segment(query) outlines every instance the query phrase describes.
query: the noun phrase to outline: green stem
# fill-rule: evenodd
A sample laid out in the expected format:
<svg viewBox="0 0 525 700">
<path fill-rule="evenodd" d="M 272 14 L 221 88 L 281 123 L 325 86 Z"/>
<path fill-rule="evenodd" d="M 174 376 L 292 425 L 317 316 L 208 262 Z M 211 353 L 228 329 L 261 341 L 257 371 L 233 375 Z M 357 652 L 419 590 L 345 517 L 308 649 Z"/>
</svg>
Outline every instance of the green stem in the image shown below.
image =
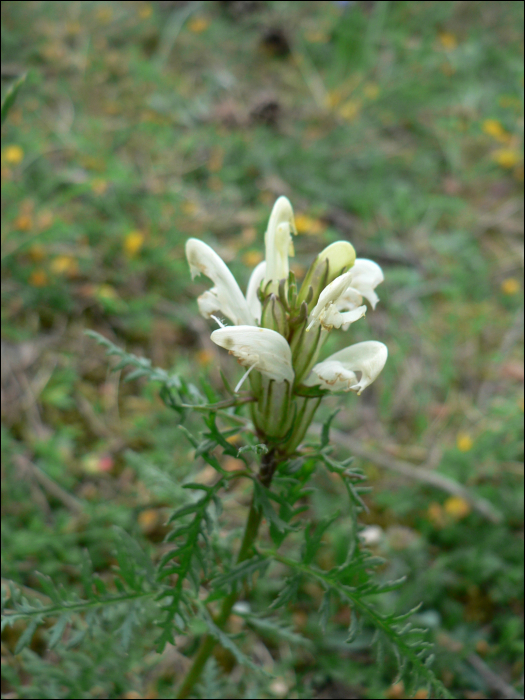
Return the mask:
<svg viewBox="0 0 525 700">
<path fill-rule="evenodd" d="M 216 644 L 215 638 L 207 633 L 203 639 L 192 665 L 185 678 L 176 696 L 177 699 L 188 698 Z M 249 557 L 251 548 L 257 536 L 262 517 L 262 510 L 256 507 L 253 497 L 246 524 L 243 538 L 237 558 L 237 565 Z M 260 473 L 258 478 L 264 486 L 269 487 L 277 465 L 274 451 L 270 452 L 263 456 Z M 237 586 L 233 585 L 231 593 L 223 601 L 220 611 L 214 622 L 218 627 L 223 628 L 229 617 L 232 609 L 238 598 Z"/>
</svg>

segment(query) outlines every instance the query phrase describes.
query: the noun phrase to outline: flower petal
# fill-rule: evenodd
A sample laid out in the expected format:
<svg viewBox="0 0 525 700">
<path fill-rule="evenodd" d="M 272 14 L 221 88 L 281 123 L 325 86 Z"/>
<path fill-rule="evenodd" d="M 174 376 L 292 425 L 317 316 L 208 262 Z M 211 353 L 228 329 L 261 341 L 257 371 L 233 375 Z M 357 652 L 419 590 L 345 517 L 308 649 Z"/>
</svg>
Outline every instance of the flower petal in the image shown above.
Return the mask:
<svg viewBox="0 0 525 700">
<path fill-rule="evenodd" d="M 199 299 L 199 308 L 202 314 L 208 318 L 215 312 L 220 312 L 237 325 L 244 324 L 255 325 L 255 319 L 250 310 L 247 302 L 231 272 L 217 253 L 209 246 L 200 240 L 192 238 L 186 242 L 186 255 L 193 278 L 201 273 L 213 281 L 215 286 L 209 291 L 204 293 Z"/>
<path fill-rule="evenodd" d="M 318 385 L 322 388 L 334 391 L 355 391 L 359 394 L 377 378 L 385 365 L 388 355 L 388 349 L 384 344 L 377 341 L 364 341 L 350 346 L 332 355 L 322 362 L 315 365 L 310 375 L 304 383 L 309 386 Z M 361 378 L 357 379 L 357 372 L 361 372 Z"/>
<path fill-rule="evenodd" d="M 309 321 L 308 330 L 320 324 L 326 330 L 331 330 L 333 327 L 347 329 L 349 325 L 365 315 L 366 311 L 366 306 L 361 306 L 351 309 L 345 313 L 341 313 L 339 305 L 340 300 L 346 291 L 350 282 L 352 269 L 333 280 L 320 294 L 318 302 L 310 314 Z"/>
<path fill-rule="evenodd" d="M 257 321 L 260 321 L 262 309 L 262 306 L 257 293 L 264 278 L 266 273 L 266 262 L 262 260 L 254 269 L 252 273 L 248 284 L 246 296 L 247 302 L 251 313 Z"/>
<path fill-rule="evenodd" d="M 293 382 L 294 376 L 292 365 L 292 358 L 290 346 L 284 337 L 275 331 L 268 329 L 255 327 L 250 325 L 241 325 L 233 327 L 226 327 L 215 330 L 211 335 L 211 340 L 220 346 L 226 349 L 237 358 L 240 364 L 246 367 L 254 367 L 269 378 L 279 382 L 286 381 Z"/>
<path fill-rule="evenodd" d="M 272 281 L 271 291 L 276 292 L 278 288 L 278 284 L 281 279 L 287 279 L 289 274 L 289 265 L 288 256 L 293 254 L 292 232 L 297 235 L 292 206 L 287 197 L 281 196 L 276 201 L 271 213 L 265 237 L 267 267 L 265 275 L 265 282 Z"/>
<path fill-rule="evenodd" d="M 365 297 L 374 309 L 379 299 L 374 290 L 384 279 L 381 267 L 371 260 L 357 258 L 354 264 L 350 271 L 350 281 L 349 286 L 337 303 L 338 310 L 351 310 L 362 303 L 362 297 Z"/>
</svg>

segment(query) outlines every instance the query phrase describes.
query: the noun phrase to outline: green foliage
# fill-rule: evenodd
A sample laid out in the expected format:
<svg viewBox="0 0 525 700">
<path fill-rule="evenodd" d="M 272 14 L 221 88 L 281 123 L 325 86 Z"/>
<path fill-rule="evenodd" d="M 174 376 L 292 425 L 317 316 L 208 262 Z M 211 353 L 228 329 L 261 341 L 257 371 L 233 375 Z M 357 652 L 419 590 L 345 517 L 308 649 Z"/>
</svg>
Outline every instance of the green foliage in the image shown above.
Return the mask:
<svg viewBox="0 0 525 700">
<path fill-rule="evenodd" d="M 1 114 L 0 125 L 3 125 L 6 118 L 9 112 L 12 108 L 15 102 L 18 93 L 24 84 L 28 74 L 24 74 L 19 78 L 10 86 L 1 102 Z"/>
</svg>

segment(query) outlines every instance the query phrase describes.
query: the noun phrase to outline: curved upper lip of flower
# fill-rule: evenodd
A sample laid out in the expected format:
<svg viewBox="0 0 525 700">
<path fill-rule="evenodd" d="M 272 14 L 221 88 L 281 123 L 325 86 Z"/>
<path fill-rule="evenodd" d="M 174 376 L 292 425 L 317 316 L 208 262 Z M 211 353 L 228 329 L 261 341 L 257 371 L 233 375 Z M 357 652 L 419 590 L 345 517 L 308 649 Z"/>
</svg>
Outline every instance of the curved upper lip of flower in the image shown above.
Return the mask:
<svg viewBox="0 0 525 700">
<path fill-rule="evenodd" d="M 383 343 L 376 341 L 366 341 L 349 346 L 336 353 L 314 366 L 311 373 L 304 383 L 308 386 L 316 386 L 333 391 L 355 391 L 359 394 L 377 378 L 385 365 L 388 355 L 388 349 Z M 358 380 L 356 372 L 360 372 L 362 377 Z"/>
<path fill-rule="evenodd" d="M 241 326 L 219 328 L 211 333 L 211 340 L 220 346 L 226 349 L 238 359 L 239 363 L 245 367 L 257 369 L 271 379 L 279 382 L 286 381 L 293 382 L 294 378 L 291 349 L 286 339 L 276 331 L 252 326 L 240 325 Z"/>
<path fill-rule="evenodd" d="M 208 318 L 215 312 L 221 312 L 234 323 L 238 325 L 242 324 L 255 325 L 255 318 L 232 273 L 220 257 L 210 246 L 195 238 L 190 238 L 186 244 L 186 254 L 190 269 L 193 278 L 201 273 L 213 281 L 214 287 L 200 296 L 198 301 L 201 313 Z"/>
<path fill-rule="evenodd" d="M 265 282 L 271 282 L 271 291 L 276 291 L 278 283 L 281 279 L 287 279 L 289 274 L 289 265 L 288 256 L 294 254 L 292 239 L 292 233 L 297 234 L 292 205 L 285 196 L 281 196 L 276 201 L 272 210 L 265 236 L 266 258 Z"/>
</svg>

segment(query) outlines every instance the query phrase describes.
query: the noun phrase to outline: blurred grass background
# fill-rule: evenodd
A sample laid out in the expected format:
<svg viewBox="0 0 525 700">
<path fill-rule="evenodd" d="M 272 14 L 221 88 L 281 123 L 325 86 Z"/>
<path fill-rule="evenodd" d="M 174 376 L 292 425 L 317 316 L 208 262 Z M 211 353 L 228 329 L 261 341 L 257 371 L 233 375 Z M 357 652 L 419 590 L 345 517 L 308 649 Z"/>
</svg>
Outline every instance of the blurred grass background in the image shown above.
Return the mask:
<svg viewBox="0 0 525 700">
<path fill-rule="evenodd" d="M 87 547 L 100 577 L 108 575 L 114 563 L 112 524 L 135 534 L 155 559 L 161 551 L 167 509 L 182 500 L 181 489 L 168 482 L 210 478 L 152 388 L 110 372 L 102 350 L 82 334 L 88 327 L 161 366 L 221 386 L 218 364 L 235 380 L 239 372 L 208 339 L 211 325 L 198 316 L 195 298 L 204 285 L 191 280 L 182 249 L 188 236 L 203 238 L 221 254 L 243 285 L 263 253 L 263 232 L 274 199 L 283 193 L 291 199 L 297 216 L 295 271 L 300 274 L 324 245 L 342 238 L 352 241 L 359 256 L 375 259 L 386 271 L 378 308 L 345 334 L 332 334 L 329 352 L 359 340 L 376 339 L 387 343 L 391 356 L 379 380 L 361 396 L 330 398 L 324 413 L 344 405 L 336 420 L 338 451 L 355 455 L 373 485 L 366 522 L 370 546 L 386 557 L 385 576 L 408 575 L 406 587 L 387 595 L 383 605 L 403 610 L 423 600 L 420 617 L 436 644 L 436 672 L 457 698 L 512 697 L 509 684 L 523 687 L 523 303 L 523 2 L 90 2 L 2 2 L 2 90 L 28 69 L 28 78 L 2 131 L 2 577 L 38 592 L 37 570 L 69 588 L 76 587 L 82 552 Z M 85 652 L 46 649 L 45 631 L 36 635 L 30 651 L 13 655 L 20 628 L 7 629 L 2 640 L 3 697 L 172 697 L 173 678 L 183 661 L 175 648 L 160 658 L 151 652 L 154 629 L 147 627 L 130 654 L 119 656 L 110 634 Z M 338 609 L 324 636 L 317 630 L 319 591 L 311 585 L 290 612 L 294 626 L 315 641 L 316 654 L 253 638 L 258 659 L 277 675 L 262 695 L 250 695 L 249 679 L 241 697 L 406 697 L 390 662 L 378 669 L 364 636 L 348 647 L 344 642 L 349 610 Z M 314 519 L 345 505 L 334 483 L 319 477 L 310 516 Z M 229 526 L 241 526 L 249 487 L 241 483 L 227 498 Z M 428 483 L 429 471 L 469 488 L 473 498 Z M 345 520 L 330 536 L 329 553 L 345 541 Z M 191 641 L 180 639 L 180 650 L 191 654 Z"/>
</svg>

